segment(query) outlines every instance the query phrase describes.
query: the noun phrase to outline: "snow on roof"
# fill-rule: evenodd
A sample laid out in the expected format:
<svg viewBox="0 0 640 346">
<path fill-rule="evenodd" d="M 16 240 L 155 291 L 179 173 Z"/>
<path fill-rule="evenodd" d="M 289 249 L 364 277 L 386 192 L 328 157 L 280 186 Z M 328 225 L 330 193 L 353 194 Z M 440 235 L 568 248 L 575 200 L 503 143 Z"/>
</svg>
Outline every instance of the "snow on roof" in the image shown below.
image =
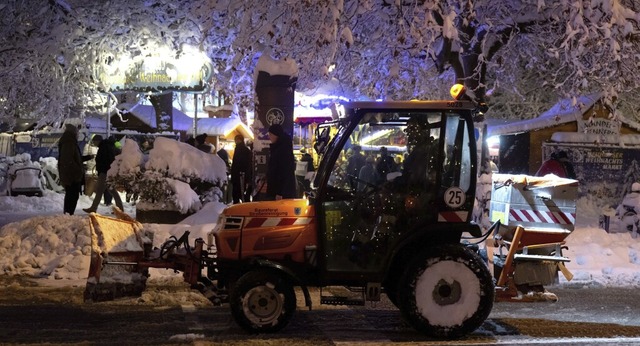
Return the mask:
<svg viewBox="0 0 640 346">
<path fill-rule="evenodd" d="M 536 118 L 495 126 L 488 126 L 488 136 L 522 133 L 546 128 L 574 121 L 580 120 L 582 115 L 603 97 L 603 93 L 595 93 L 584 96 L 577 97 L 577 103 L 573 105 L 573 99 L 562 99 L 548 110 Z"/>
<path fill-rule="evenodd" d="M 296 62 L 292 59 L 286 57 L 280 60 L 273 59 L 268 53 L 263 53 L 258 60 L 255 70 L 254 75 L 254 83 L 257 79 L 258 73 L 261 71 L 266 72 L 273 76 L 276 75 L 281 75 L 293 77 L 298 77 L 298 67 Z"/>
<path fill-rule="evenodd" d="M 206 105 L 203 109 L 208 112 L 215 112 L 223 110 L 229 111 L 233 111 L 233 105 L 224 105 L 220 106 Z"/>
<path fill-rule="evenodd" d="M 557 132 L 552 134 L 551 139 L 552 142 L 567 143 L 575 143 L 599 145 L 608 144 L 626 147 L 640 147 L 640 135 L 635 134 L 617 135 L 590 134 L 571 132 Z"/>
<path fill-rule="evenodd" d="M 156 123 L 156 118 L 155 109 L 150 105 L 143 105 L 131 103 L 120 103 L 117 107 L 122 110 L 127 110 L 146 124 L 153 128 L 157 128 Z M 173 107 L 173 129 L 177 131 L 189 131 L 193 126 L 193 119 L 181 111 Z"/>
<path fill-rule="evenodd" d="M 198 119 L 197 128 L 197 132 L 201 134 L 205 133 L 211 136 L 223 136 L 230 140 L 235 136 L 234 131 L 238 132 L 246 138 L 253 140 L 254 136 L 250 128 L 237 117 L 232 117 L 228 118 L 206 118 Z"/>
<path fill-rule="evenodd" d="M 90 131 L 95 132 L 106 132 L 107 127 L 107 123 L 106 119 L 93 116 L 89 116 L 85 117 L 85 125 Z"/>
</svg>

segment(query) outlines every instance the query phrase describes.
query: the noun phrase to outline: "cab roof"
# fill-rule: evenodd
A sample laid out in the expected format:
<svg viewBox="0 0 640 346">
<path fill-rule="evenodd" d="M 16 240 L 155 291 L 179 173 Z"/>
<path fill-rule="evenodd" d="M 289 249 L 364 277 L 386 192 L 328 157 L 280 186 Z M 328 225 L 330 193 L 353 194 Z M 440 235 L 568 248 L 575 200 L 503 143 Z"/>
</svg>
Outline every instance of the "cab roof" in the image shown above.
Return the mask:
<svg viewBox="0 0 640 346">
<path fill-rule="evenodd" d="M 453 110 L 457 109 L 474 110 L 477 106 L 474 102 L 470 101 L 446 100 L 440 100 L 420 101 L 416 100 L 414 101 L 357 101 L 347 102 L 342 105 L 346 108 L 355 110 L 362 109 L 386 109 L 390 110 L 399 109 L 407 109 L 409 110 L 414 109 Z"/>
</svg>

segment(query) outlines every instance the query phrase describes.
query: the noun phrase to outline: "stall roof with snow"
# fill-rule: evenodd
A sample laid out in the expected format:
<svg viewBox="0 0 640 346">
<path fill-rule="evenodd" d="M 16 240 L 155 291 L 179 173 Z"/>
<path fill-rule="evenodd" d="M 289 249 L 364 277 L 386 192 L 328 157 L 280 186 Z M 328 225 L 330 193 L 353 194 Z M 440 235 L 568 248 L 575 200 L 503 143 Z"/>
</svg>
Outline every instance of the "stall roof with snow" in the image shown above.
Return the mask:
<svg viewBox="0 0 640 346">
<path fill-rule="evenodd" d="M 234 117 L 228 118 L 206 118 L 198 119 L 197 126 L 197 132 L 200 134 L 205 133 L 209 136 L 213 136 L 230 141 L 233 141 L 234 137 L 239 134 L 243 136 L 246 139 L 253 140 L 253 133 L 249 127 L 240 120 L 240 118 Z"/>
<path fill-rule="evenodd" d="M 623 147 L 640 145 L 640 124 L 623 116 L 613 116 L 610 109 L 602 103 L 603 93 L 594 93 L 572 99 L 562 99 L 547 111 L 535 118 L 511 123 L 488 126 L 488 136 L 500 136 L 500 147 L 499 160 L 501 164 L 501 172 L 516 173 L 534 174 L 543 161 L 542 145 L 551 143 L 579 145 L 590 145 Z"/>
<path fill-rule="evenodd" d="M 112 116 L 111 119 L 112 125 L 120 130 L 126 129 L 149 133 L 153 132 L 157 132 L 156 115 L 154 107 L 150 105 L 145 105 L 129 103 L 122 103 L 117 106 L 123 113 L 122 118 L 125 121 L 121 121 L 117 116 Z M 174 107 L 172 111 L 173 123 L 173 131 L 189 132 L 193 126 L 193 118 Z"/>
</svg>

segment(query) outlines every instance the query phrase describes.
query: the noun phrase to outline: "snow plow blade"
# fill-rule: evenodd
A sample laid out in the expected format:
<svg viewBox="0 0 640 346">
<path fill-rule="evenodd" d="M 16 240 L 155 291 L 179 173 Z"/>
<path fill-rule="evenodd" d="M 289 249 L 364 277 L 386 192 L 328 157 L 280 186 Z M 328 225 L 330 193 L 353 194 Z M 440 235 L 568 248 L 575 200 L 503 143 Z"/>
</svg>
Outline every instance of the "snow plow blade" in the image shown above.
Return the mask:
<svg viewBox="0 0 640 346">
<path fill-rule="evenodd" d="M 142 267 L 137 264 L 145 258 L 145 254 L 150 251 L 152 244 L 152 239 L 144 232 L 140 223 L 118 209 L 114 207 L 114 212 L 118 218 L 112 218 L 93 213 L 89 215 L 90 219 L 91 239 L 92 239 L 90 265 L 84 296 L 85 302 L 92 301 L 106 301 L 127 296 L 140 296 L 146 287 L 146 280 L 148 276 L 148 267 Z"/>
</svg>

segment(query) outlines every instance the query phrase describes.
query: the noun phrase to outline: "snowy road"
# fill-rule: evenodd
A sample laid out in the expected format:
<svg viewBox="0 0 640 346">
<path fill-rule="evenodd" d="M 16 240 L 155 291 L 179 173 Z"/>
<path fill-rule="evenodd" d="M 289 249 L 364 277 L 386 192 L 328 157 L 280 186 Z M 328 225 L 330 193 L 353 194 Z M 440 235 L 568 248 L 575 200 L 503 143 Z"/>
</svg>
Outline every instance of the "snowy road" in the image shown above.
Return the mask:
<svg viewBox="0 0 640 346">
<path fill-rule="evenodd" d="M 134 298 L 110 302 L 88 304 L 81 301 L 83 287 L 37 287 L 22 279 L 0 276 L 0 338 L 3 344 L 43 343 L 138 344 L 178 344 L 325 345 L 486 345 L 501 344 L 524 345 L 592 345 L 599 344 L 640 345 L 640 296 L 635 289 L 606 289 L 598 288 L 580 289 L 558 288 L 553 290 L 561 299 L 556 303 L 496 303 L 489 318 L 480 329 L 461 340 L 447 341 L 429 339 L 403 324 L 398 311 L 385 300 L 372 307 L 338 307 L 314 305 L 312 312 L 300 306 L 289 325 L 279 333 L 268 335 L 249 335 L 234 323 L 227 306 L 215 307 L 203 301 L 201 295 L 183 286 L 152 286 L 142 299 Z M 161 296 L 170 296 L 174 303 L 167 305 L 168 299 Z M 315 290 L 310 293 L 316 300 L 319 294 Z"/>
</svg>

